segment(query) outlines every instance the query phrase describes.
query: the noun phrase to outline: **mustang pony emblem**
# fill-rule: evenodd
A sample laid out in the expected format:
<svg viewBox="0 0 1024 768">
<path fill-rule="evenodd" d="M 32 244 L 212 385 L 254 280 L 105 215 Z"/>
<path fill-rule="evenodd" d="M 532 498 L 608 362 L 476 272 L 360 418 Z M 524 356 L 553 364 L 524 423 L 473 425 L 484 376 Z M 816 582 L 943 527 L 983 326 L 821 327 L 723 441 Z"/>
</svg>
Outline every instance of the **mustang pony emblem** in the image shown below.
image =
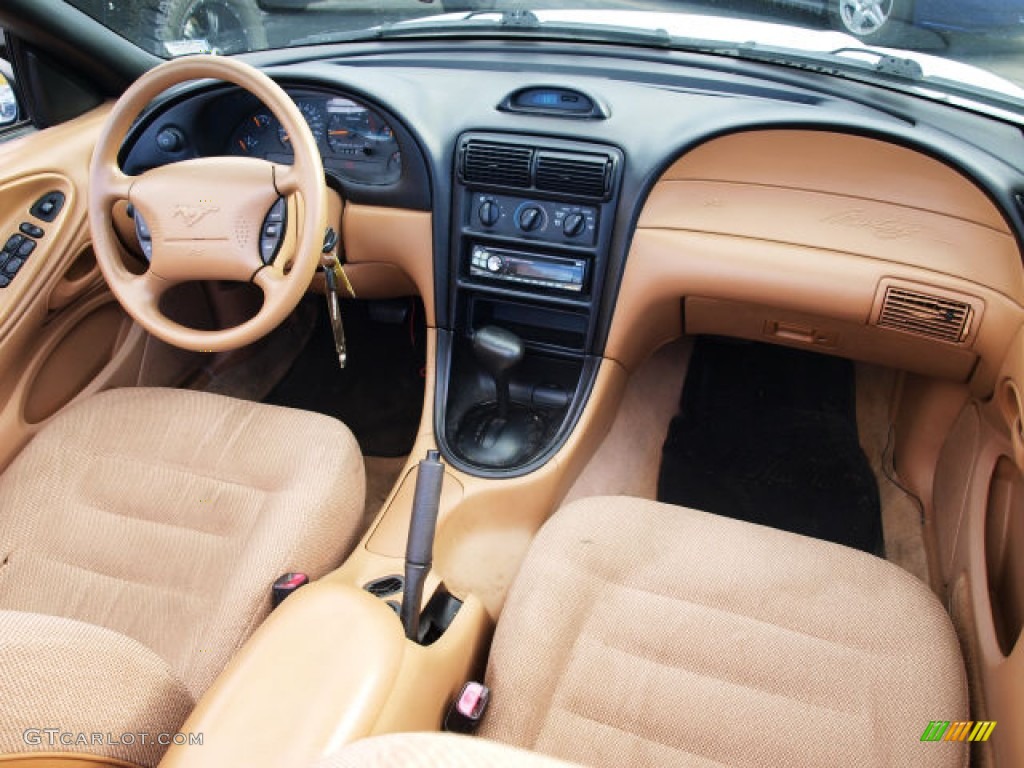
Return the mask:
<svg viewBox="0 0 1024 768">
<path fill-rule="evenodd" d="M 175 208 L 173 216 L 182 218 L 186 226 L 190 227 L 194 225 L 209 214 L 220 211 L 219 207 L 211 205 L 196 205 L 178 204 Z"/>
</svg>

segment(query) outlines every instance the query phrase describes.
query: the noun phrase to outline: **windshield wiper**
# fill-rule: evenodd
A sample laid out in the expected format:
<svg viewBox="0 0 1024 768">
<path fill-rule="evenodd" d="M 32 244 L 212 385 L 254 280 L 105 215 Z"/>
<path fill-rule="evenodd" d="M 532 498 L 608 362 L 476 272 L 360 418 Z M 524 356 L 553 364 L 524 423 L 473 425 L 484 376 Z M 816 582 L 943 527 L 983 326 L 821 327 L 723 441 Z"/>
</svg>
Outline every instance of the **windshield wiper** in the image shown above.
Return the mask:
<svg viewBox="0 0 1024 768">
<path fill-rule="evenodd" d="M 834 56 L 841 56 L 849 54 L 856 56 L 871 56 L 877 58 L 873 67 L 874 71 L 886 75 L 890 75 L 903 79 L 915 81 L 925 80 L 924 72 L 919 62 L 913 59 L 884 53 L 867 48 L 857 47 L 846 47 L 832 50 L 829 55 Z"/>
<path fill-rule="evenodd" d="M 369 29 L 342 33 L 322 33 L 293 41 L 294 45 L 311 45 L 327 43 L 353 42 L 403 38 L 463 36 L 467 34 L 482 33 L 499 36 L 518 37 L 542 36 L 546 39 L 556 39 L 580 41 L 581 37 L 588 42 L 606 42 L 666 48 L 672 47 L 672 39 L 665 29 L 639 29 L 632 27 L 614 25 L 552 21 L 541 21 L 532 11 L 525 9 L 513 9 L 505 11 L 485 10 L 471 11 L 461 18 L 450 18 L 440 21 L 409 20 L 393 22 Z"/>
</svg>

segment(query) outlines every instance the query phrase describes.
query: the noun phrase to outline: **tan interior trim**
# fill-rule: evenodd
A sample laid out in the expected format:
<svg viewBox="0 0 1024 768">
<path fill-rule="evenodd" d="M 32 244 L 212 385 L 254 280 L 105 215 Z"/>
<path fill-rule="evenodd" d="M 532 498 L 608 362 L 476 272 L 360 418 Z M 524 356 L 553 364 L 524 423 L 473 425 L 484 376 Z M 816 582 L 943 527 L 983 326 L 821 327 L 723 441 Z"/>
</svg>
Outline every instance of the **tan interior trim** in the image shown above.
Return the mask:
<svg viewBox="0 0 1024 768">
<path fill-rule="evenodd" d="M 1009 234 L 1007 223 L 993 203 L 975 184 L 948 165 L 920 152 L 886 141 L 827 130 L 769 129 L 738 132 L 710 141 L 691 150 L 673 164 L 662 176 L 664 181 L 704 180 L 798 191 L 818 192 L 837 197 L 891 204 L 903 208 L 913 208 L 971 222 Z"/>
<path fill-rule="evenodd" d="M 981 359 L 970 383 L 977 393 L 990 392 L 1002 357 L 1022 319 L 1020 305 L 983 286 L 909 266 L 904 267 L 844 253 L 707 233 L 645 228 L 636 232 L 618 298 L 605 354 L 632 370 L 655 349 L 682 333 L 681 297 L 686 296 L 760 306 L 817 318 L 829 323 L 863 326 L 881 346 L 903 344 L 908 334 L 883 328 L 868 327 L 879 285 L 888 278 L 921 285 L 935 285 L 943 290 L 976 297 L 984 303 L 984 316 L 973 342 L 955 346 L 940 341 L 928 342 L 928 355 L 916 360 L 928 374 L 949 366 L 944 358 L 959 349 L 969 350 Z M 872 356 L 867 344 L 862 359 L 884 365 L 894 361 Z"/>
<path fill-rule="evenodd" d="M 479 601 L 471 597 L 465 602 L 446 634 L 426 648 L 407 641 L 396 614 L 380 600 L 361 589 L 333 581 L 320 581 L 297 592 L 272 614 L 243 647 L 181 728 L 183 732 L 205 734 L 202 746 L 171 746 L 160 764 L 163 768 L 211 768 L 229 765 L 274 768 L 284 765 L 307 766 L 349 742 L 375 733 L 438 729 L 445 711 L 464 681 L 481 675 L 491 624 Z"/>
<path fill-rule="evenodd" d="M 94 294 L 66 310 L 45 326 L 41 334 L 18 343 L 18 338 L 23 334 L 30 334 L 34 329 L 30 323 L 19 329 L 16 337 L 8 339 L 3 351 L 11 353 L 17 350 L 17 363 L 0 375 L 0 435 L 5 436 L 0 448 L 0 470 L 7 465 L 45 421 L 33 423 L 27 416 L 29 398 L 37 395 L 32 389 L 42 368 L 48 364 L 55 349 L 72 333 L 82 320 L 101 308 L 115 304 L 113 297 L 104 290 L 97 290 Z M 134 324 L 128 323 L 128 330 L 104 366 L 70 402 L 87 397 L 106 388 L 135 385 L 147 336 L 144 331 Z M 36 403 L 32 410 L 53 413 L 63 404 Z M 70 377 L 79 375 L 79 370 L 73 369 L 66 373 Z M 97 345 L 105 340 L 96 338 Z"/>
<path fill-rule="evenodd" d="M 135 764 L 115 758 L 75 753 L 40 752 L 34 753 L 0 755 L 0 764 L 8 768 L 141 768 Z"/>
<path fill-rule="evenodd" d="M 88 161 L 98 133 L 109 112 L 109 105 L 104 105 L 66 123 L 0 144 L 0 229 L 3 239 L 17 231 L 20 223 L 29 219 L 28 209 L 43 193 L 60 190 L 67 196 L 62 210 L 53 223 L 37 222 L 46 233 L 9 287 L 3 289 L 3 300 L 0 304 L 0 357 L 7 337 L 24 318 L 37 312 L 40 297 L 47 295 L 88 242 L 88 233 L 85 221 L 87 195 Z M 98 270 L 94 281 L 100 282 Z"/>
<path fill-rule="evenodd" d="M 364 285 L 361 273 L 365 269 L 370 276 L 366 281 L 382 279 L 381 268 L 392 269 L 397 267 L 412 284 L 424 303 L 427 325 L 435 326 L 432 217 L 430 212 L 401 209 L 391 209 L 348 203 L 345 207 L 342 224 L 342 234 L 347 265 L 346 270 L 352 279 L 359 295 L 365 290 L 367 299 L 371 289 Z M 408 286 L 401 282 L 394 295 L 409 295 Z"/>
<path fill-rule="evenodd" d="M 1018 640 L 1004 653 L 997 635 L 992 582 L 998 577 L 1000 553 L 994 549 L 998 539 L 991 537 L 990 525 L 999 523 L 1000 505 L 1012 504 L 1011 514 L 1018 517 L 1024 497 L 1024 479 L 1014 461 L 1014 452 L 997 398 L 984 405 L 973 401 L 966 407 L 946 443 L 937 468 L 936 495 L 937 529 L 946 533 L 940 540 L 940 557 L 953 616 L 970 673 L 975 719 L 994 720 L 1008 727 L 989 743 L 997 766 L 1019 765 L 1024 759 L 1024 731 L 1016 726 L 1024 720 L 1024 702 L 1020 694 L 1020 680 L 1024 678 L 1024 642 Z M 1002 589 L 1016 592 L 1003 597 L 1022 611 L 1019 585 L 1003 584 Z M 1018 533 L 1006 530 L 1002 544 L 1018 549 L 1022 546 Z M 965 442 L 958 425 L 968 423 L 977 437 Z M 998 478 L 1012 485 L 1000 491 L 993 487 Z M 1004 372 L 1015 378 L 1024 371 L 1007 367 Z M 1004 490 L 1013 495 L 1009 498 L 999 498 Z M 944 486 L 940 493 L 939 480 L 945 478 Z M 1016 365 L 1022 358 L 1015 353 Z"/>
<path fill-rule="evenodd" d="M 683 332 L 682 299 L 701 299 L 760 308 L 763 320 L 773 320 L 770 313 L 800 315 L 804 324 L 849 338 L 850 348 L 834 345 L 833 352 L 880 364 L 903 367 L 896 358 L 913 351 L 911 370 L 969 381 L 974 394 L 990 394 L 1003 355 L 1024 315 L 1024 272 L 1015 239 L 1000 211 L 976 184 L 951 167 L 912 149 L 874 139 L 826 131 L 760 130 L 723 136 L 691 150 L 674 163 L 655 185 L 641 212 L 619 291 L 605 354 L 632 370 L 655 349 Z M 879 290 L 891 281 L 923 286 L 941 297 L 951 294 L 971 304 L 977 320 L 963 343 L 909 341 L 907 333 L 876 327 Z M 704 332 L 729 332 L 730 317 L 710 317 L 707 305 L 701 305 L 697 318 L 686 317 L 688 330 Z M 798 339 L 775 339 L 798 346 Z"/>
<path fill-rule="evenodd" d="M 845 357 L 930 376 L 966 381 L 974 369 L 978 358 L 971 350 L 951 345 L 939 346 L 934 342 L 911 334 L 894 331 L 882 331 L 868 324 L 834 319 L 822 310 L 820 314 L 795 312 L 772 306 L 699 297 L 688 298 L 685 305 L 685 329 L 688 334 L 714 334 L 765 342 Z"/>
</svg>

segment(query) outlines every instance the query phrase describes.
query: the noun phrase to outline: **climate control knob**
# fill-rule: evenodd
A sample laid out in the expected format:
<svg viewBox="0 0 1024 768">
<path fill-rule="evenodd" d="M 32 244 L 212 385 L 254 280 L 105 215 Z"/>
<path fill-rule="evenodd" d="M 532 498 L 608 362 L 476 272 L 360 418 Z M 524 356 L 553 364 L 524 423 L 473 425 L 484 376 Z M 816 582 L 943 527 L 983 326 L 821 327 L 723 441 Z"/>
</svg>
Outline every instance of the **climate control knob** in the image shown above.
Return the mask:
<svg viewBox="0 0 1024 768">
<path fill-rule="evenodd" d="M 496 224 L 500 217 L 501 212 L 497 203 L 488 199 L 482 203 L 478 210 L 478 218 L 483 225 L 490 227 Z"/>
<path fill-rule="evenodd" d="M 567 214 L 563 220 L 562 229 L 565 236 L 572 238 L 578 236 L 584 231 L 586 224 L 586 220 L 582 213 L 574 213 Z"/>
<path fill-rule="evenodd" d="M 517 223 L 520 229 L 525 232 L 530 232 L 535 231 L 543 226 L 544 222 L 544 212 L 539 206 L 533 205 L 527 205 L 520 209 Z"/>
</svg>

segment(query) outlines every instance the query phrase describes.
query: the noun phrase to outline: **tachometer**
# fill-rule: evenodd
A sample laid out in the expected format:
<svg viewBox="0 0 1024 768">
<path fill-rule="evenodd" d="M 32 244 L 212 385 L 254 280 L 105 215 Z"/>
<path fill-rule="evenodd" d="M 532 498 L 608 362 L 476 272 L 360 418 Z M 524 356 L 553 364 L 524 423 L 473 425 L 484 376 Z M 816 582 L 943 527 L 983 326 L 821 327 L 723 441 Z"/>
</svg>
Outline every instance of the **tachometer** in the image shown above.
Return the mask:
<svg viewBox="0 0 1024 768">
<path fill-rule="evenodd" d="M 307 101 L 296 102 L 299 109 L 306 121 L 318 145 L 322 144 L 326 128 L 326 115 L 322 101 Z M 281 145 L 290 149 L 290 140 L 283 126 L 278 127 L 278 137 Z"/>
</svg>

